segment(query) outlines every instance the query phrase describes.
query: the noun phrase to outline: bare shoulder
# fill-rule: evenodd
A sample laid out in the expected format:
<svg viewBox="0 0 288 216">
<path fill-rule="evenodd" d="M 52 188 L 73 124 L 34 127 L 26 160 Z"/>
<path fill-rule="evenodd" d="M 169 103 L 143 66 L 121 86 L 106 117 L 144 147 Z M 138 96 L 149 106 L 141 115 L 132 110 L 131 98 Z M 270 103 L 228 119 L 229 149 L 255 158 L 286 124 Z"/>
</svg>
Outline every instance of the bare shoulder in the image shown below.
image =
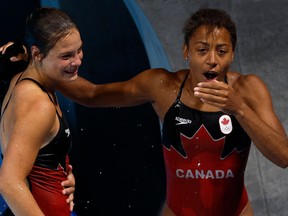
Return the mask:
<svg viewBox="0 0 288 216">
<path fill-rule="evenodd" d="M 163 119 L 164 115 L 173 102 L 176 98 L 181 85 L 189 71 L 187 70 L 183 70 L 172 72 L 162 68 L 155 68 L 157 69 L 152 69 L 145 71 L 136 76 L 137 81 L 133 83 L 135 88 L 137 91 L 137 96 L 141 95 L 144 99 L 152 104 L 160 119 Z"/>
<path fill-rule="evenodd" d="M 174 84 L 180 83 L 184 80 L 186 75 L 188 74 L 188 70 L 181 70 L 174 72 L 168 71 L 167 69 L 161 68 L 154 68 L 156 69 L 151 69 L 144 71 L 137 76 L 137 78 L 142 80 L 144 82 L 149 81 L 149 85 L 152 84 L 156 86 L 154 87 L 159 87 L 168 86 L 166 85 L 170 86 Z"/>
<path fill-rule="evenodd" d="M 14 106 L 16 110 L 14 111 L 19 111 L 19 112 L 28 114 L 29 113 L 37 113 L 38 116 L 39 114 L 39 118 L 41 118 L 43 114 L 44 117 L 49 116 L 49 114 L 51 114 L 55 113 L 55 107 L 54 105 L 49 98 L 46 92 L 42 91 L 42 89 L 38 86 L 32 82 L 27 80 L 28 81 L 25 80 L 18 83 L 14 86 L 13 91 L 13 95 L 11 98 L 11 102 Z"/>
<path fill-rule="evenodd" d="M 230 78 L 233 77 L 232 80 L 233 80 L 231 84 L 234 89 L 245 98 L 246 102 L 251 102 L 255 103 L 255 102 L 259 103 L 263 103 L 265 101 L 269 102 L 271 99 L 271 95 L 266 85 L 262 79 L 258 75 L 254 74 L 245 74 L 245 75 L 235 72 L 230 73 Z"/>
<path fill-rule="evenodd" d="M 256 88 L 257 87 L 264 88 L 262 87 L 266 88 L 266 85 L 262 79 L 258 75 L 254 74 L 242 74 L 238 72 L 229 72 L 229 82 L 230 80 L 232 81 L 231 83 L 232 85 L 236 85 L 240 87 Z"/>
</svg>

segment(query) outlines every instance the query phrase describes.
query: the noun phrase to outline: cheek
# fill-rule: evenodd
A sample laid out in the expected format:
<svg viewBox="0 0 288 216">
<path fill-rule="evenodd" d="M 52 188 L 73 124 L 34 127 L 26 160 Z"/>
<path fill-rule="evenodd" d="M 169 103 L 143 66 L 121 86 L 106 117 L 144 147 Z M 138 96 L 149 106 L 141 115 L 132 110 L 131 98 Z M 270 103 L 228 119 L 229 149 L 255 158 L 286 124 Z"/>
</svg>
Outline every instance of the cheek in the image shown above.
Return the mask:
<svg viewBox="0 0 288 216">
<path fill-rule="evenodd" d="M 46 69 L 47 70 L 54 70 L 54 72 L 58 69 L 59 71 L 59 68 L 63 68 L 65 64 L 64 63 L 63 61 L 60 61 L 54 58 L 50 58 L 48 57 L 44 59 L 42 63 L 43 63 L 43 65 Z"/>
<path fill-rule="evenodd" d="M 189 61 L 189 62 L 190 67 L 199 68 L 197 67 L 202 67 L 204 66 L 206 62 L 206 58 L 204 57 L 200 57 L 196 55 L 191 55 L 191 56 L 188 61 Z"/>
<path fill-rule="evenodd" d="M 228 62 L 224 62 L 226 63 L 222 65 L 222 68 L 225 70 L 229 70 L 230 67 L 232 62 L 230 61 L 226 61 Z"/>
<path fill-rule="evenodd" d="M 45 70 L 48 76 L 56 78 L 57 77 L 61 77 L 63 72 L 67 67 L 67 65 L 62 63 L 58 63 L 54 62 L 55 63 L 46 64 Z"/>
<path fill-rule="evenodd" d="M 55 64 L 51 64 L 51 67 L 55 70 L 60 71 L 67 70 L 67 67 L 68 69 L 70 63 L 67 61 L 59 61 L 57 62 L 53 63 Z"/>
</svg>

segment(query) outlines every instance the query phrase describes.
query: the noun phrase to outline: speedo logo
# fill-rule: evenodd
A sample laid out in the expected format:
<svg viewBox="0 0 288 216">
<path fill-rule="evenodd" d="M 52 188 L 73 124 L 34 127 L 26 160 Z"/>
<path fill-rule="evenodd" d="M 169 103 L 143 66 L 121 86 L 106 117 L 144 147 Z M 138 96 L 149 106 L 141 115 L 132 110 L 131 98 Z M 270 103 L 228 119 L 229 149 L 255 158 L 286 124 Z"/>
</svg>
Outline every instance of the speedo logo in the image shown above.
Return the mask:
<svg viewBox="0 0 288 216">
<path fill-rule="evenodd" d="M 185 119 L 180 117 L 175 117 L 175 119 L 178 123 L 175 124 L 178 125 L 190 124 L 193 122 L 189 119 Z"/>
<path fill-rule="evenodd" d="M 68 138 L 70 134 L 70 131 L 68 127 L 66 130 L 65 128 L 65 132 L 67 135 Z"/>
</svg>

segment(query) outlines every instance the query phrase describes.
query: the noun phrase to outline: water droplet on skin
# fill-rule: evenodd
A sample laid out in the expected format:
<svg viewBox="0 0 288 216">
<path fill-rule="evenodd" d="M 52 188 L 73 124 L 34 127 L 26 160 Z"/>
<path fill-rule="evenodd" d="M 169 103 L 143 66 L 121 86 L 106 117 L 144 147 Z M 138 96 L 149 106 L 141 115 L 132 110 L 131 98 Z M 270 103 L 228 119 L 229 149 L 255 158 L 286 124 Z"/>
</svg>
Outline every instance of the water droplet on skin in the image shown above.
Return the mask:
<svg viewBox="0 0 288 216">
<path fill-rule="evenodd" d="M 23 190 L 23 187 L 20 185 L 16 186 L 21 190 Z"/>
</svg>

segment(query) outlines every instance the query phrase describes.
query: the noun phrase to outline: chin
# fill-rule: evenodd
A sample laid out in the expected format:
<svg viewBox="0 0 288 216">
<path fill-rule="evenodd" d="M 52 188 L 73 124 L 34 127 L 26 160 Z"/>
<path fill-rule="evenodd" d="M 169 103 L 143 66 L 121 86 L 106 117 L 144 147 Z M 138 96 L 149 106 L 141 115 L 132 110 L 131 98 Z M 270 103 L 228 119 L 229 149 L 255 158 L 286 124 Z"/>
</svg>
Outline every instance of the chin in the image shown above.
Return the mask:
<svg viewBox="0 0 288 216">
<path fill-rule="evenodd" d="M 67 81 L 73 81 L 77 79 L 78 75 L 77 71 L 73 73 L 66 73 L 68 72 L 64 73 L 63 74 L 63 79 L 65 79 Z"/>
<path fill-rule="evenodd" d="M 78 74 L 77 73 L 69 79 L 71 80 L 69 81 L 73 81 L 76 80 L 78 78 Z"/>
</svg>

